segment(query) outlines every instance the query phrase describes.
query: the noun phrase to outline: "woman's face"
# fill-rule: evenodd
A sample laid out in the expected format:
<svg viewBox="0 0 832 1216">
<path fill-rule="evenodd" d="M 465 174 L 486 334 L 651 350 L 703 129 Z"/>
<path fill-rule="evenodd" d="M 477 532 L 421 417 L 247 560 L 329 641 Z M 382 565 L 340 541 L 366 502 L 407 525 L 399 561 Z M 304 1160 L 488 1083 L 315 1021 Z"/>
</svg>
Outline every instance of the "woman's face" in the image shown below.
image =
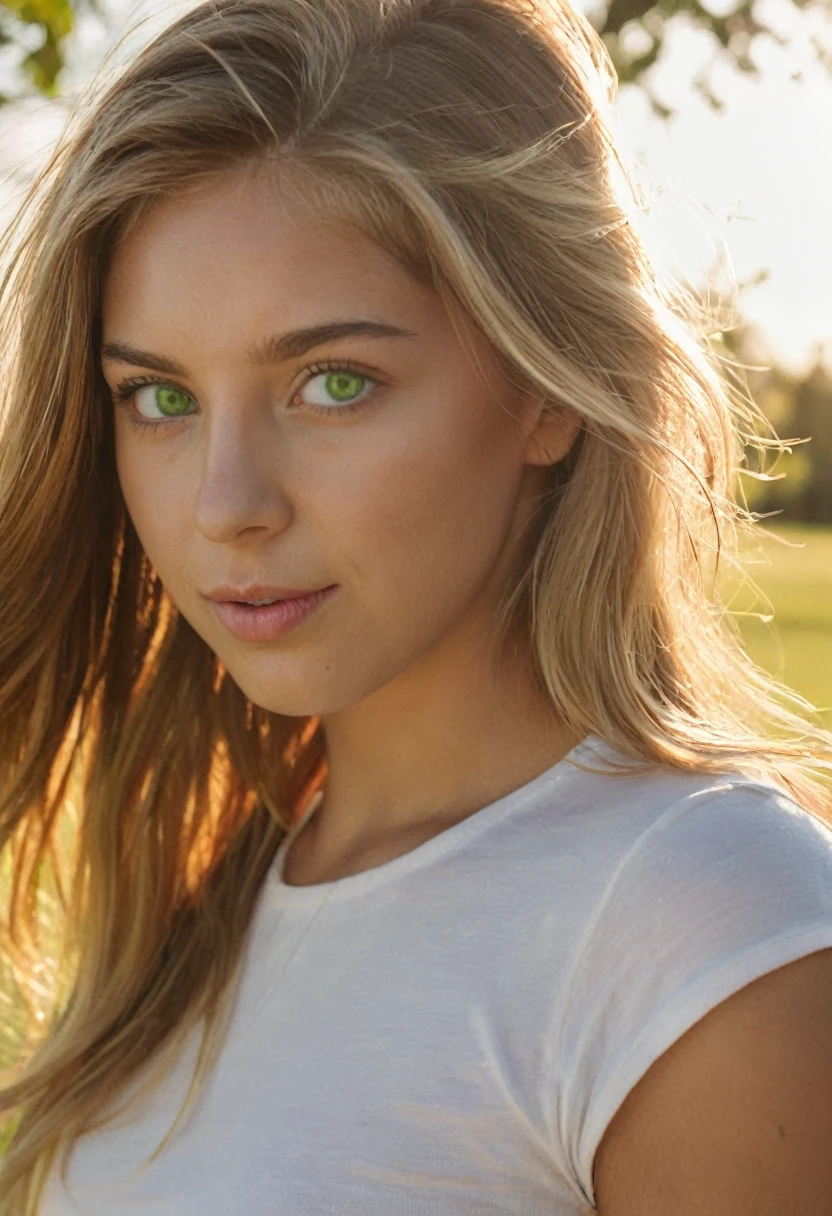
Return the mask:
<svg viewBox="0 0 832 1216">
<path fill-rule="evenodd" d="M 415 666 L 454 652 L 455 639 L 486 626 L 514 565 L 551 463 L 565 454 L 578 432 L 574 421 L 538 424 L 539 403 L 509 395 L 482 335 L 456 318 L 470 339 L 464 348 L 447 307 L 356 228 L 317 216 L 297 192 L 281 192 L 277 177 L 242 169 L 157 204 L 115 250 L 104 289 L 102 364 L 110 389 L 129 398 L 115 407 L 116 460 L 124 498 L 141 543 L 176 605 L 255 704 L 288 715 L 331 714 L 367 697 Z M 338 588 L 289 631 L 265 641 L 237 635 L 208 596 L 224 586 L 245 590 L 257 584 L 297 591 Z M 346 323 L 373 323 L 370 329 L 288 340 L 297 331 Z M 124 382 L 137 377 L 144 383 L 132 391 Z"/>
</svg>

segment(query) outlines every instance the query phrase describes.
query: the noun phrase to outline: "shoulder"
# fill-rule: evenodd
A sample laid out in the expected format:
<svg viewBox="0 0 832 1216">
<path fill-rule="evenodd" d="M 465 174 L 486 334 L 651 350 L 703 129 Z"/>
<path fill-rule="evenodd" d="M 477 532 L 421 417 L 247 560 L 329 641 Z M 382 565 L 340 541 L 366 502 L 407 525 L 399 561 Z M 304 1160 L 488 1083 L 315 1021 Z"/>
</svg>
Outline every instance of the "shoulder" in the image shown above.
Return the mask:
<svg viewBox="0 0 832 1216">
<path fill-rule="evenodd" d="M 751 781 L 726 779 L 722 784 L 691 790 L 653 814 L 615 861 L 599 894 L 577 955 L 573 977 L 576 995 L 586 979 L 588 993 L 597 993 L 598 982 L 615 974 L 631 988 L 634 964 L 651 982 L 648 996 L 655 998 L 679 967 L 688 979 L 697 970 L 710 972 L 712 984 L 721 961 L 734 972 L 738 952 L 760 949 L 773 957 L 772 944 L 778 938 L 787 954 L 789 937 L 816 929 L 822 934 L 832 926 L 832 828 L 771 786 Z M 817 949 L 832 943 L 819 939 Z M 752 971 L 756 963 L 749 955 L 747 961 Z M 653 960 L 661 975 L 654 974 Z"/>
<path fill-rule="evenodd" d="M 814 1027 L 825 1016 L 827 1038 L 832 1027 L 832 1000 L 827 979 L 832 938 L 832 829 L 772 786 L 732 777 L 672 799 L 631 839 L 598 898 L 575 953 L 559 1014 L 556 1059 L 557 1131 L 576 1191 L 593 1204 L 596 1170 L 602 1216 L 681 1216 L 708 1211 L 708 1216 L 784 1216 L 792 1210 L 810 1216 L 813 1208 L 716 1206 L 695 1163 L 697 1153 L 717 1152 L 707 1137 L 719 1128 L 719 1148 L 735 1143 L 724 1135 L 727 1126 L 739 1134 L 741 1112 L 755 1091 L 746 1073 L 759 1085 L 765 1077 L 781 1091 L 793 1074 L 783 1067 L 798 1039 L 820 1051 Z M 802 1065 L 811 1078 L 816 1071 L 832 1096 L 828 1063 L 817 1056 Z M 687 1209 L 675 1200 L 689 1165 L 696 1175 Z M 807 985 L 822 993 L 811 1010 L 801 997 Z M 742 1148 L 736 1145 L 724 1163 L 742 1169 Z M 787 1039 L 783 1027 L 786 1008 L 796 1014 Z M 740 1056 L 736 1042 L 758 1049 L 758 1056 Z M 733 1183 L 726 1176 L 716 1190 L 730 1196 Z M 758 1129 L 751 1133 L 748 1153 L 759 1150 Z"/>
<path fill-rule="evenodd" d="M 788 846 L 792 854 L 813 850 L 818 857 L 832 856 L 832 823 L 821 821 L 772 785 L 733 770 L 711 773 L 685 772 L 658 765 L 646 772 L 636 771 L 618 776 L 586 777 L 573 783 L 568 814 L 559 802 L 559 814 L 539 827 L 561 833 L 564 823 L 574 833 L 568 844 L 598 881 L 597 895 L 609 895 L 629 882 L 637 869 L 659 859 L 661 872 L 719 870 L 725 859 L 738 864 L 744 859 L 751 870 L 762 860 L 772 862 L 771 842 Z M 605 745 L 598 744 L 600 759 L 626 762 L 626 757 Z"/>
<path fill-rule="evenodd" d="M 764 895 L 781 883 L 810 885 L 812 899 L 822 890 L 828 897 L 827 905 L 832 912 L 832 893 L 827 886 L 832 876 L 832 825 L 816 817 L 775 787 L 748 779 L 727 777 L 723 782 L 691 790 L 655 814 L 622 857 L 606 893 L 608 898 L 635 886 L 652 897 L 663 893 L 700 902 L 706 889 L 715 897 L 730 896 L 732 902 Z"/>
<path fill-rule="evenodd" d="M 665 1051 L 628 1095 L 607 1128 L 596 1153 L 594 1173 L 597 1208 L 603 1216 L 698 1216 L 705 1211 L 710 1216 L 827 1216 L 832 1202 L 832 979 L 832 947 L 807 954 L 752 981 L 711 1010 Z"/>
</svg>

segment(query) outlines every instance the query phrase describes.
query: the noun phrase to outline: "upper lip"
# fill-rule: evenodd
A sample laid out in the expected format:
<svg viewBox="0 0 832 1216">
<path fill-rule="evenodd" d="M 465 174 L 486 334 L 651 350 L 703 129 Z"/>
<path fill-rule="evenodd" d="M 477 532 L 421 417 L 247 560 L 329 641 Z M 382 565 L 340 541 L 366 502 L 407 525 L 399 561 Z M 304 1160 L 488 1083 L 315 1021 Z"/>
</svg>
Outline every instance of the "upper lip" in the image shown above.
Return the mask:
<svg viewBox="0 0 832 1216">
<path fill-rule="evenodd" d="M 219 602 L 249 602 L 259 600 L 269 600 L 298 598 L 316 593 L 327 588 L 318 587 L 309 589 L 296 589 L 274 585 L 254 584 L 246 587 L 234 587 L 230 585 L 222 585 L 207 593 L 206 598 Z"/>
</svg>

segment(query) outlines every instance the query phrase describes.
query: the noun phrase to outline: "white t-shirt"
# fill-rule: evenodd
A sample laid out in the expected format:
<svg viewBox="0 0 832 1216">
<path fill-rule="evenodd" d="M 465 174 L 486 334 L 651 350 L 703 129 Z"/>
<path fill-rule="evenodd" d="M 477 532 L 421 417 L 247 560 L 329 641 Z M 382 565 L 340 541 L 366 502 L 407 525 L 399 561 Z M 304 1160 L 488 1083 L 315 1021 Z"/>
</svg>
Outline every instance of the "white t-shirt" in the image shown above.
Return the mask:
<svg viewBox="0 0 832 1216">
<path fill-rule="evenodd" d="M 167 1133 L 186 1090 L 195 1056 L 196 1036 L 167 1073 L 163 1087 L 117 1123 L 80 1139 L 68 1163 L 69 1194 L 52 1174 L 42 1209 L 44 1216 L 572 1216 L 594 1209 L 592 1161 L 603 1133 L 622 1101 L 655 1060 L 708 1011 L 753 979 L 811 952 L 832 946 L 832 830 L 771 787 L 735 774 L 691 775 L 660 768 L 642 776 L 601 776 L 572 766 L 617 753 L 591 735 L 562 760 L 527 784 L 396 859 L 333 882 L 295 888 L 281 882 L 282 859 L 305 818 L 285 838 L 261 892 L 248 944 L 242 988 L 223 1053 L 196 1107 L 155 1163 L 131 1177 Z"/>
</svg>

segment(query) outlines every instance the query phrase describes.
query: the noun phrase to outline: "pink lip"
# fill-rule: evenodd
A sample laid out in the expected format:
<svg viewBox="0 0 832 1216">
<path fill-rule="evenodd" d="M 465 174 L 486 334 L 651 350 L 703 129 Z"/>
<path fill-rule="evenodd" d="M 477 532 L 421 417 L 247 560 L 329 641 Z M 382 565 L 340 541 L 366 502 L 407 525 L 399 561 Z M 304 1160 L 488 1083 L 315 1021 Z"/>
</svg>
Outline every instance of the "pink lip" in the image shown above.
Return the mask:
<svg viewBox="0 0 832 1216">
<path fill-rule="evenodd" d="M 267 600 L 302 598 L 313 594 L 321 588 L 289 588 L 276 585 L 258 584 L 250 584 L 244 587 L 237 587 L 229 585 L 223 585 L 206 594 L 206 598 L 214 601 L 223 602 L 230 601 L 248 603 L 259 600 Z"/>
<path fill-rule="evenodd" d="M 316 592 L 298 597 L 280 600 L 272 604 L 258 607 L 234 602 L 211 601 L 212 607 L 218 617 L 232 635 L 242 641 L 255 642 L 268 642 L 275 641 L 293 628 L 313 612 L 339 588 L 336 584 Z"/>
</svg>

